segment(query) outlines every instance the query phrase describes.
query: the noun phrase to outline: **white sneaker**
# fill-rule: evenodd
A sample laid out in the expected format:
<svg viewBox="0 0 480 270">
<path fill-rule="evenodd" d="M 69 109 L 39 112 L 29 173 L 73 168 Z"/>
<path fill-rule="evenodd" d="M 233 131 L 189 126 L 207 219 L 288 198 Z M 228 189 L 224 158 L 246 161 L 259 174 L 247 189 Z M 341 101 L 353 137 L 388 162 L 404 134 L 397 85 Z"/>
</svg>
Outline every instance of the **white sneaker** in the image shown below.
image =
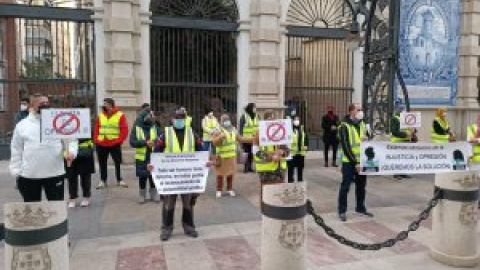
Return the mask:
<svg viewBox="0 0 480 270">
<path fill-rule="evenodd" d="M 100 181 L 96 188 L 97 189 L 104 189 L 106 186 L 104 182 L 102 181 Z"/>
<path fill-rule="evenodd" d="M 231 197 L 235 197 L 236 195 L 234 191 L 232 190 L 228 191 L 228 192 Z"/>
<path fill-rule="evenodd" d="M 68 208 L 75 208 L 76 206 L 76 201 L 74 200 L 70 200 L 70 202 L 68 204 Z"/>
<path fill-rule="evenodd" d="M 90 204 L 90 202 L 88 198 L 84 198 L 80 205 L 82 206 L 80 207 L 88 207 Z"/>
<path fill-rule="evenodd" d="M 217 191 L 216 193 L 216 197 L 219 198 L 222 196 L 222 192 L 221 191 Z"/>
<path fill-rule="evenodd" d="M 128 188 L 128 185 L 123 180 L 119 182 L 118 181 L 117 186 L 121 187 Z"/>
</svg>

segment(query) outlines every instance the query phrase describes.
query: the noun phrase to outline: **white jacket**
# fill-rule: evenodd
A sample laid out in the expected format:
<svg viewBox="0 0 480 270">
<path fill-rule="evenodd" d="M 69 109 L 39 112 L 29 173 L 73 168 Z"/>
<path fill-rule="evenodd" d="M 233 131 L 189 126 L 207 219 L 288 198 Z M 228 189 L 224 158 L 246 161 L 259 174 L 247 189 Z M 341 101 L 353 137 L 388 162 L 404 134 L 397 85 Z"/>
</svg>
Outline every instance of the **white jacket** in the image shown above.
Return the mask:
<svg viewBox="0 0 480 270">
<path fill-rule="evenodd" d="M 18 123 L 15 128 L 11 143 L 11 149 L 10 172 L 12 176 L 16 177 L 20 176 L 25 178 L 38 179 L 56 177 L 65 174 L 62 140 L 47 140 L 43 139 L 40 143 L 40 116 L 31 112 L 29 116 Z M 74 157 L 77 155 L 78 147 L 77 139 L 69 142 L 69 151 Z"/>
</svg>

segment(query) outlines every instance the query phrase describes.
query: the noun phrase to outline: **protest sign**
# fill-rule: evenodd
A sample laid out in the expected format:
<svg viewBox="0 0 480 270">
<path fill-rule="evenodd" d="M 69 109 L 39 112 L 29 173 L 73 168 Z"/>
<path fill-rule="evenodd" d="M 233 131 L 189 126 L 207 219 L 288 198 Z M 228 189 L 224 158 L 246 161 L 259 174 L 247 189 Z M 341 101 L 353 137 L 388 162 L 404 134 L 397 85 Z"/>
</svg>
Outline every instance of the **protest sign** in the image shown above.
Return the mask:
<svg viewBox="0 0 480 270">
<path fill-rule="evenodd" d="M 154 167 L 152 174 L 156 188 L 159 194 L 164 195 L 194 193 L 201 193 L 205 192 L 207 178 L 209 169 L 206 166 L 209 159 L 209 151 L 200 151 L 202 152 L 186 153 L 152 153 L 151 158 L 151 162 Z"/>
<path fill-rule="evenodd" d="M 419 112 L 404 112 L 400 114 L 400 128 L 420 128 L 421 126 L 421 113 Z"/>
<path fill-rule="evenodd" d="M 91 138 L 91 130 L 90 109 L 81 108 L 83 109 L 47 109 L 41 111 L 41 135 L 42 139 L 68 139 Z"/>
<path fill-rule="evenodd" d="M 259 142 L 260 146 L 279 145 L 286 145 L 291 144 L 292 138 L 292 124 L 291 119 L 282 119 L 278 120 L 272 120 L 260 121 L 259 126 Z"/>
<path fill-rule="evenodd" d="M 471 145 L 465 142 L 441 144 L 427 143 L 396 143 L 372 141 L 361 143 L 360 160 L 361 174 L 370 175 L 412 174 L 429 174 L 445 172 L 462 171 L 468 170 L 468 160 L 472 153 L 472 149 Z"/>
</svg>

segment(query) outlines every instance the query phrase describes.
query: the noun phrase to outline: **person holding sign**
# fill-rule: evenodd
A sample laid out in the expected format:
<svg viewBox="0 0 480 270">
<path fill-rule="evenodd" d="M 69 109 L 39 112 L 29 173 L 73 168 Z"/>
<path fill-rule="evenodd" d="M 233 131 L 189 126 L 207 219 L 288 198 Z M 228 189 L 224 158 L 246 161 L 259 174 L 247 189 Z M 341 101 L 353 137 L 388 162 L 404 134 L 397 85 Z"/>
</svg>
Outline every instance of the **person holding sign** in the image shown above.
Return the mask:
<svg viewBox="0 0 480 270">
<path fill-rule="evenodd" d="M 406 128 L 401 129 L 400 126 L 401 120 L 400 115 L 405 109 L 404 105 L 397 101 L 396 103 L 395 113 L 392 118 L 390 122 L 390 128 L 391 132 L 390 141 L 393 143 L 397 143 L 416 142 L 416 133 L 414 129 Z M 405 178 L 410 178 L 410 175 L 394 175 L 394 178 L 399 180 Z"/>
<path fill-rule="evenodd" d="M 308 148 L 308 137 L 304 129 L 304 126 L 300 124 L 300 119 L 298 115 L 293 118 L 293 141 L 290 148 L 291 152 L 292 159 L 287 161 L 288 171 L 288 183 L 294 183 L 294 174 L 295 168 L 297 171 L 297 181 L 302 183 L 303 179 L 303 173 L 305 161 L 306 152 Z"/>
<path fill-rule="evenodd" d="M 105 98 L 102 108 L 102 112 L 100 112 L 95 124 L 94 137 L 98 158 L 101 180 L 96 189 L 102 189 L 106 187 L 107 177 L 107 164 L 108 156 L 111 155 L 114 162 L 117 181 L 117 185 L 127 188 L 129 186 L 122 180 L 121 173 L 122 153 L 121 146 L 128 136 L 128 124 L 125 115 L 115 107 L 115 103 L 113 99 L 109 98 Z"/>
<path fill-rule="evenodd" d="M 159 136 L 155 144 L 154 152 L 175 153 L 189 153 L 199 151 L 204 151 L 202 144 L 202 140 L 196 135 L 191 127 L 187 126 L 186 119 L 187 116 L 184 108 L 180 108 L 175 111 L 175 114 L 172 127 L 166 127 L 163 134 Z M 170 238 L 173 231 L 175 205 L 178 194 L 168 195 L 163 196 L 162 222 L 161 237 L 161 241 L 166 241 Z M 198 237 L 198 233 L 195 228 L 193 210 L 197 195 L 192 193 L 188 194 L 180 194 L 183 206 L 182 221 L 185 234 L 192 237 Z M 153 164 L 149 164 L 147 167 L 150 172 L 154 169 Z"/>
<path fill-rule="evenodd" d="M 436 114 L 435 118 L 433 122 L 431 133 L 431 139 L 433 143 L 445 143 L 452 142 L 456 140 L 454 133 L 451 131 L 447 117 L 447 113 L 445 108 L 438 108 L 436 112 Z"/>
<path fill-rule="evenodd" d="M 246 138 L 253 138 L 256 134 L 258 130 L 259 126 L 259 122 L 260 118 L 256 111 L 255 104 L 250 102 L 245 108 L 245 112 L 240 119 L 239 130 L 240 135 Z M 252 144 L 248 143 L 244 143 L 243 148 L 244 152 L 248 154 L 247 159 L 244 166 L 244 173 L 254 172 L 252 165 L 253 161 Z"/>
<path fill-rule="evenodd" d="M 153 181 L 152 174 L 148 171 L 147 166 L 150 162 L 150 157 L 155 145 L 154 144 L 157 139 L 159 134 L 161 133 L 159 128 L 155 124 L 153 115 L 150 111 L 142 110 L 132 128 L 129 141 L 132 148 L 135 148 L 136 171 L 136 175 L 139 179 L 139 203 L 144 204 L 147 199 L 147 179 L 149 184 L 149 189 L 150 201 L 159 202 L 158 194 Z"/>
<path fill-rule="evenodd" d="M 37 202 L 41 201 L 42 193 L 43 189 L 48 200 L 53 200 L 64 201 L 64 178 L 65 172 L 64 163 L 64 159 L 71 164 L 77 154 L 78 148 L 78 144 L 76 140 L 71 141 L 68 145 L 64 145 L 60 139 L 41 140 L 41 111 L 50 108 L 49 98 L 41 94 L 34 94 L 30 103 L 32 107 L 29 116 L 16 125 L 11 143 L 11 157 L 9 169 L 13 177 L 18 177 L 18 188 L 25 202 Z M 64 147 L 68 148 L 66 151 Z"/>
<path fill-rule="evenodd" d="M 216 164 L 215 170 L 217 178 L 217 186 L 216 197 L 218 198 L 222 196 L 224 177 L 226 177 L 227 185 L 227 191 L 230 196 L 235 196 L 235 192 L 233 190 L 233 181 L 236 168 L 237 142 L 248 143 L 252 143 L 252 138 L 246 139 L 239 135 L 232 124 L 228 114 L 223 114 L 220 120 L 221 126 L 220 131 L 214 133 L 211 140 L 216 148 L 216 153 L 219 157 L 217 160 L 218 164 Z"/>
<path fill-rule="evenodd" d="M 342 153 L 342 181 L 339 192 L 338 205 L 338 209 L 339 219 L 344 222 L 347 220 L 346 215 L 349 189 L 353 181 L 355 183 L 356 207 L 355 211 L 360 214 L 370 217 L 374 215 L 367 211 L 365 206 L 366 186 L 366 175 L 359 175 L 360 169 L 360 143 L 367 139 L 367 129 L 363 119 L 364 115 L 361 106 L 355 103 L 349 106 L 349 115 L 342 123 L 339 130 L 339 137 Z"/>
</svg>

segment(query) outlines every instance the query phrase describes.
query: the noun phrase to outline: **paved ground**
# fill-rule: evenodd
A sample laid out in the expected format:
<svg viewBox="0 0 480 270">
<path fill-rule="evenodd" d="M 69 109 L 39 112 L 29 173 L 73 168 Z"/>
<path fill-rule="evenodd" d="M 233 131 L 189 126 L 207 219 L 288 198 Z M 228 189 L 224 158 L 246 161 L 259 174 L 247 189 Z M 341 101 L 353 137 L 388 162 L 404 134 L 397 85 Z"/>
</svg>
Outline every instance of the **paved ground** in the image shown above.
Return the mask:
<svg viewBox="0 0 480 270">
<path fill-rule="evenodd" d="M 69 213 L 72 270 L 98 269 L 107 270 L 177 270 L 199 269 L 204 270 L 242 270 L 259 269 L 261 228 L 258 206 L 258 183 L 255 174 L 240 174 L 234 182 L 238 197 L 215 199 L 213 178 L 210 179 L 207 192 L 199 198 L 195 215 L 200 237 L 196 239 L 186 238 L 178 225 L 172 240 L 163 244 L 159 239 L 160 205 L 153 203 L 142 205 L 137 204 L 138 187 L 132 167 L 123 169 L 125 178 L 131 187 L 127 189 L 113 187 L 103 191 L 93 190 L 93 205 L 87 209 L 72 209 Z M 324 168 L 321 159 L 308 160 L 305 175 L 308 185 L 308 195 L 314 202 L 315 207 L 332 227 L 343 235 L 358 241 L 372 242 L 382 240 L 405 228 L 425 206 L 433 192 L 433 178 L 424 176 L 401 181 L 381 177 L 369 179 L 367 201 L 369 208 L 375 215 L 374 219 L 363 218 L 350 212 L 346 223 L 339 222 L 336 217 L 336 197 L 341 175 L 338 168 Z M 376 270 L 404 269 L 435 270 L 450 269 L 431 260 L 427 252 L 431 236 L 431 222 L 427 221 L 409 240 L 391 249 L 379 251 L 356 251 L 332 241 L 308 217 L 308 269 L 355 270 L 371 269 Z M 0 162 L 0 203 L 19 201 L 20 197 L 7 173 L 7 162 Z M 3 247 L 0 243 L 0 270 L 3 266 Z M 4 219 L 2 209 L 0 209 L 0 220 Z M 350 202 L 355 200 L 351 195 Z M 98 178 L 96 174 L 95 185 Z"/>
</svg>

